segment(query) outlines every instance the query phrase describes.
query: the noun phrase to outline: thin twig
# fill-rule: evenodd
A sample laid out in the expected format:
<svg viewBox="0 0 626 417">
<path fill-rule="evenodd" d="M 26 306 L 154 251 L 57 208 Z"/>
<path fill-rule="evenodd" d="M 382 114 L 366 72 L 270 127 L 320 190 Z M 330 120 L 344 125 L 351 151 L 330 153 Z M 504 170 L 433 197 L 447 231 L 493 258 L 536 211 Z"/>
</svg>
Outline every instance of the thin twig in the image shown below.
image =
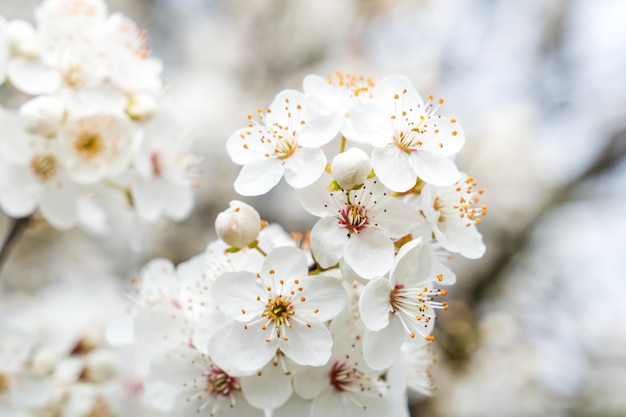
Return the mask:
<svg viewBox="0 0 626 417">
<path fill-rule="evenodd" d="M 1 275 L 2 269 L 12 250 L 15 246 L 21 236 L 28 225 L 30 221 L 30 217 L 26 217 L 22 218 L 14 219 L 11 226 L 6 238 L 0 250 L 0 273 Z"/>
</svg>

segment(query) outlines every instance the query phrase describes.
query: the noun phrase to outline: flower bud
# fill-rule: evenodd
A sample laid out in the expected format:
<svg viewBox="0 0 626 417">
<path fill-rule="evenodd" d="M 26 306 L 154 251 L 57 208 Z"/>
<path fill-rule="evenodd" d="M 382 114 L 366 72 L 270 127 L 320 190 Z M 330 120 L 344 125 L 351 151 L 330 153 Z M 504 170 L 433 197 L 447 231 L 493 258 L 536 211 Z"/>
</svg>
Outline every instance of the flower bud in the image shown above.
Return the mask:
<svg viewBox="0 0 626 417">
<path fill-rule="evenodd" d="M 227 244 L 233 247 L 242 248 L 255 241 L 261 230 L 261 221 L 259 213 L 251 206 L 238 200 L 234 200 L 230 202 L 230 208 L 218 214 L 215 223 L 215 229 L 220 238 Z"/>
<path fill-rule="evenodd" d="M 129 103 L 126 110 L 129 116 L 134 119 L 140 121 L 144 121 L 152 117 L 155 113 L 157 109 L 157 103 L 155 99 L 149 95 L 140 93 L 134 95 L 130 98 Z"/>
<path fill-rule="evenodd" d="M 48 350 L 43 349 L 36 352 L 33 356 L 31 360 L 30 367 L 30 371 L 34 374 L 39 376 L 43 376 L 50 375 L 53 371 L 58 361 L 57 355 Z"/>
<path fill-rule="evenodd" d="M 57 99 L 49 96 L 38 96 L 28 101 L 21 106 L 19 112 L 26 122 L 28 130 L 34 133 L 48 135 L 56 133 L 65 116 L 65 108 L 61 102 Z"/>
<path fill-rule="evenodd" d="M 351 190 L 356 186 L 365 182 L 372 169 L 372 165 L 369 156 L 362 150 L 358 148 L 351 148 L 346 151 L 336 155 L 332 162 L 331 167 L 332 174 L 336 182 L 345 190 Z"/>
<path fill-rule="evenodd" d="M 30 58 L 38 58 L 41 48 L 41 43 L 35 28 L 30 23 L 18 19 L 8 22 L 5 31 L 6 37 L 10 46 L 14 54 Z"/>
<path fill-rule="evenodd" d="M 87 364 L 84 370 L 84 376 L 88 381 L 98 383 L 105 381 L 115 375 L 116 371 L 116 356 L 109 350 L 104 348 L 98 349 L 90 353 L 86 359 Z"/>
</svg>

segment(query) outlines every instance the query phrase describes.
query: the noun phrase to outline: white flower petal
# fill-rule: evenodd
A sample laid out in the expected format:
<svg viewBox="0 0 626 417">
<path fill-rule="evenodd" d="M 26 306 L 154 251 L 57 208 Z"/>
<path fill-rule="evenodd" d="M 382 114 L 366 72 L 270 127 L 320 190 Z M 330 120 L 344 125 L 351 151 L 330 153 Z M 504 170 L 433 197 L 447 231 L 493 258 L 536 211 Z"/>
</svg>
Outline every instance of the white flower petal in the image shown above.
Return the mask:
<svg viewBox="0 0 626 417">
<path fill-rule="evenodd" d="M 343 309 L 346 303 L 346 294 L 344 289 L 340 282 L 336 278 L 319 275 L 312 277 L 304 277 L 300 279 L 300 283 L 305 289 L 302 294 L 306 297 L 306 301 L 302 302 L 296 302 L 298 314 L 308 317 L 313 317 L 322 322 L 329 320 L 337 316 Z"/>
<path fill-rule="evenodd" d="M 400 354 L 400 350 L 405 334 L 400 319 L 393 315 L 389 321 L 389 325 L 379 331 L 365 331 L 363 338 L 363 355 L 367 365 L 376 370 L 383 370 L 392 366 L 396 361 Z"/>
<path fill-rule="evenodd" d="M 256 144 L 259 140 L 250 140 L 253 134 L 252 131 L 256 129 L 247 127 L 246 128 L 242 128 L 233 133 L 227 140 L 226 145 L 227 153 L 235 164 L 240 165 L 244 165 L 249 163 L 254 159 L 258 157 L 256 153 L 249 149 L 244 147 L 244 144 L 248 144 L 248 148 L 252 144 Z"/>
<path fill-rule="evenodd" d="M 274 291 L 277 291 L 280 285 L 279 281 L 283 280 L 289 283 L 293 282 L 294 278 L 306 277 L 308 274 L 308 266 L 305 254 L 300 249 L 293 247 L 286 246 L 279 247 L 271 251 L 265 259 L 262 270 L 262 278 L 264 283 L 274 287 Z"/>
<path fill-rule="evenodd" d="M 423 134 L 423 142 L 426 149 L 438 152 L 446 156 L 451 156 L 457 154 L 462 148 L 465 142 L 465 135 L 460 125 L 456 122 L 452 123 L 450 118 L 438 115 L 435 119 L 431 130 L 429 130 Z M 435 134 L 432 129 L 436 129 L 437 133 Z"/>
<path fill-rule="evenodd" d="M 343 119 L 341 115 L 337 114 L 330 114 L 328 115 L 320 116 L 316 117 L 305 124 L 303 128 L 298 133 L 296 138 L 301 146 L 311 148 L 318 148 L 323 146 L 330 142 L 337 134 L 343 123 Z"/>
<path fill-rule="evenodd" d="M 133 197 L 133 201 L 138 214 L 143 219 L 149 222 L 153 222 L 157 220 L 161 213 L 161 207 L 163 203 L 163 197 L 169 198 L 163 192 L 162 181 L 149 181 L 144 179 L 137 175 L 131 183 L 131 190 Z"/>
<path fill-rule="evenodd" d="M 384 147 L 392 142 L 395 132 L 389 115 L 385 114 L 384 110 L 373 103 L 367 103 L 352 111 L 351 116 L 352 126 L 357 134 L 368 143 L 376 147 L 380 148 Z"/>
<path fill-rule="evenodd" d="M 294 89 L 285 89 L 278 93 L 270 105 L 268 113 L 266 116 L 266 122 L 271 123 L 273 120 L 283 126 L 290 126 L 289 121 L 293 122 L 293 118 L 289 115 L 297 112 L 307 114 L 305 104 L 307 101 L 303 93 Z M 298 104 L 304 108 L 302 109 L 297 109 Z"/>
<path fill-rule="evenodd" d="M 294 391 L 301 397 L 308 400 L 312 399 L 318 396 L 321 391 L 329 385 L 328 373 L 330 370 L 330 366 L 325 366 L 320 368 L 308 367 L 299 368 L 295 373 L 294 378 Z"/>
<path fill-rule="evenodd" d="M 191 188 L 166 181 L 165 192 L 168 197 L 163 200 L 163 215 L 168 218 L 175 221 L 180 221 L 186 219 L 190 214 L 194 205 L 194 196 L 193 191 Z"/>
<path fill-rule="evenodd" d="M 235 322 L 227 326 L 223 332 L 216 333 L 212 338 L 223 338 L 225 344 L 228 348 L 228 352 L 222 352 L 222 355 L 227 354 L 233 365 L 240 371 L 244 373 L 248 373 L 260 370 L 273 358 L 277 351 L 278 347 L 278 343 L 275 338 L 269 342 L 266 341 L 267 332 L 261 329 L 262 322 L 254 325 L 248 325 L 246 329 L 242 323 Z M 213 341 L 210 344 L 210 351 L 214 348 Z"/>
<path fill-rule="evenodd" d="M 317 148 L 300 148 L 295 151 L 293 155 L 285 160 L 284 165 L 284 173 L 286 182 L 292 187 L 297 189 L 305 187 L 310 185 L 320 178 L 325 168 L 327 160 L 322 150 Z"/>
<path fill-rule="evenodd" d="M 394 283 L 408 287 L 412 287 L 419 286 L 421 282 L 429 278 L 431 270 L 431 255 L 428 250 L 424 247 L 423 240 L 420 238 L 404 244 L 396 257 L 395 264 L 390 274 Z"/>
<path fill-rule="evenodd" d="M 327 187 L 332 180 L 330 176 L 323 175 L 320 180 L 308 187 L 296 190 L 298 198 L 304 209 L 315 216 L 320 217 L 335 216 L 336 212 L 335 204 L 330 193 L 328 192 Z"/>
<path fill-rule="evenodd" d="M 409 162 L 409 154 L 403 151 L 393 144 L 390 144 L 383 148 L 374 148 L 372 151 L 372 164 L 376 175 L 384 185 L 392 191 L 403 192 L 408 190 L 415 186 L 416 182 L 416 175 Z"/>
<path fill-rule="evenodd" d="M 282 161 L 276 158 L 264 158 L 262 159 L 257 159 L 243 166 L 234 184 L 235 191 L 240 194 L 246 196 L 255 196 L 264 194 L 274 187 L 280 180 L 284 173 L 284 169 Z"/>
<path fill-rule="evenodd" d="M 437 186 L 444 186 L 453 185 L 461 178 L 461 174 L 458 170 L 454 162 L 444 156 L 437 153 L 424 150 L 419 150 L 411 154 L 409 158 L 409 162 L 418 176 L 425 182 Z"/>
<path fill-rule="evenodd" d="M 338 224 L 337 218 L 333 217 L 326 217 L 319 220 L 314 226 L 311 231 L 311 248 L 316 261 L 324 268 L 331 267 L 338 263 L 342 256 L 342 249 L 344 245 L 349 239 L 345 229 Z"/>
<path fill-rule="evenodd" d="M 156 353 L 176 347 L 187 345 L 189 342 L 191 329 L 185 325 L 185 320 L 184 315 L 181 310 L 171 306 L 155 306 L 143 309 L 135 319 L 134 327 L 136 343 L 148 353 Z"/>
<path fill-rule="evenodd" d="M 330 386 L 322 392 L 313 402 L 311 412 L 311 417 L 372 417 L 391 416 L 390 410 L 390 406 L 386 397 L 382 397 L 368 393 L 360 394 L 335 392 Z M 355 395 L 354 401 L 347 397 L 351 395 Z"/>
<path fill-rule="evenodd" d="M 317 366 L 321 366 L 327 363 L 331 356 L 331 351 L 333 344 L 332 336 L 326 326 L 320 322 L 312 320 L 305 324 L 297 320 L 291 320 L 289 329 L 283 328 L 284 335 L 287 339 L 282 338 L 278 340 L 280 350 L 290 359 L 300 365 Z"/>
<path fill-rule="evenodd" d="M 363 322 L 366 328 L 373 331 L 378 331 L 388 326 L 390 312 L 393 310 L 390 303 L 390 293 L 393 289 L 389 281 L 386 277 L 380 277 L 369 281 L 363 290 L 359 300 L 359 311 Z"/>
<path fill-rule="evenodd" d="M 458 252 L 463 256 L 470 259 L 478 259 L 484 255 L 486 248 L 482 240 L 482 236 L 473 224 L 469 227 L 459 224 L 445 224 L 440 224 L 441 233 L 445 236 L 445 239 L 441 239 L 439 234 L 435 234 L 443 247 L 453 252 Z"/>
<path fill-rule="evenodd" d="M 60 74 L 56 71 L 44 65 L 41 61 L 21 57 L 17 57 L 12 59 L 8 67 L 7 72 L 8 77 L 13 85 L 19 90 L 28 95 L 34 95 L 54 93 L 61 87 L 62 82 Z"/>
<path fill-rule="evenodd" d="M 19 378 L 19 382 L 15 384 L 12 384 L 12 389 L 9 391 L 11 400 L 17 408 L 23 407 L 24 409 L 42 407 L 48 404 L 48 402 L 52 399 L 53 387 L 50 383 L 50 380 L 43 378 L 26 374 L 22 374 Z"/>
<path fill-rule="evenodd" d="M 272 416 L 270 417 L 283 417 L 306 416 L 310 416 L 310 410 L 312 402 L 304 399 L 299 396 L 294 394 L 290 398 L 283 406 L 273 411 Z"/>
<path fill-rule="evenodd" d="M 265 307 L 264 303 L 257 301 L 257 296 L 261 295 L 265 295 L 265 291 L 261 284 L 261 282 L 253 273 L 245 272 L 230 272 L 222 274 L 215 282 L 213 286 L 212 292 L 215 302 L 222 312 L 229 317 L 240 322 L 247 322 L 261 314 Z"/>
<path fill-rule="evenodd" d="M 412 109 L 417 112 L 418 108 L 424 109 L 424 103 L 422 98 L 412 84 L 411 80 L 404 75 L 396 74 L 391 74 L 378 81 L 372 91 L 372 100 L 384 110 L 389 116 L 394 115 L 398 115 L 403 110 Z"/>
<path fill-rule="evenodd" d="M 150 370 L 149 379 L 154 379 L 163 381 L 172 386 L 182 389 L 184 385 L 197 378 L 201 371 L 199 369 L 196 362 L 202 361 L 202 355 L 197 351 L 190 348 L 178 348 L 160 353 L 153 358 L 150 364 Z"/>
<path fill-rule="evenodd" d="M 291 375 L 286 373 L 278 361 L 274 360 L 265 366 L 260 373 L 256 373 L 252 375 L 239 378 L 244 396 L 252 406 L 262 409 L 275 409 L 287 402 L 293 392 Z"/>
<path fill-rule="evenodd" d="M 8 163 L 4 164 L 0 164 L 0 206 L 5 213 L 12 217 L 18 218 L 27 216 L 35 210 L 40 199 L 41 187 L 40 183 L 34 178 L 27 168 Z"/>
<path fill-rule="evenodd" d="M 378 224 L 378 228 L 384 231 L 390 238 L 400 238 L 412 232 L 418 224 L 420 216 L 417 208 L 410 206 L 400 199 L 392 198 L 381 198 L 378 204 L 371 209 L 372 214 L 375 218 L 374 222 Z"/>
<path fill-rule="evenodd" d="M 76 225 L 77 219 L 77 205 L 75 195 L 69 187 L 69 183 L 60 181 L 53 185 L 48 185 L 43 187 L 41 196 L 40 209 L 47 221 L 53 226 L 58 229 L 68 229 Z"/>
<path fill-rule="evenodd" d="M 344 245 L 344 257 L 347 264 L 358 274 L 363 278 L 368 279 L 383 275 L 391 268 L 395 251 L 391 239 L 382 231 L 371 227 L 367 227 L 360 232 L 353 234 Z"/>
<path fill-rule="evenodd" d="M 339 106 L 341 97 L 337 89 L 332 87 L 325 78 L 317 75 L 306 75 L 303 80 L 303 91 L 306 96 L 314 98 L 318 100 L 312 100 L 316 105 L 318 101 L 321 101 L 319 108 L 314 110 L 325 113 L 331 111 Z"/>
</svg>

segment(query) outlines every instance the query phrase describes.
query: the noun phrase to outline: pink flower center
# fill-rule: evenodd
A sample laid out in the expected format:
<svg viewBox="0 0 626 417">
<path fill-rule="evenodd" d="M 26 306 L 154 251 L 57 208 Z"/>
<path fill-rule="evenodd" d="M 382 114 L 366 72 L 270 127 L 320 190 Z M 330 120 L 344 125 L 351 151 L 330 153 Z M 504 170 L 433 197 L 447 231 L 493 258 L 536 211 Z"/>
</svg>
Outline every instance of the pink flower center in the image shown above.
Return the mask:
<svg viewBox="0 0 626 417">
<path fill-rule="evenodd" d="M 358 233 L 366 227 L 369 222 L 366 209 L 360 205 L 348 205 L 342 208 L 339 214 L 339 224 L 347 229 L 349 234 Z"/>
<path fill-rule="evenodd" d="M 152 173 L 154 177 L 158 178 L 161 177 L 162 173 L 162 164 L 160 155 L 156 152 L 152 152 L 150 156 L 150 161 L 152 169 Z"/>
<path fill-rule="evenodd" d="M 351 367 L 348 363 L 336 361 L 333 365 L 328 375 L 330 380 L 330 383 L 336 392 L 341 392 L 349 390 L 360 389 L 357 387 L 351 388 L 356 385 L 361 385 L 361 381 L 368 379 L 364 377 L 364 374 L 355 367 Z"/>
<path fill-rule="evenodd" d="M 230 397 L 233 393 L 233 391 L 238 391 L 242 389 L 237 378 L 231 376 L 219 368 L 215 368 L 206 373 L 206 380 L 207 384 L 203 390 L 215 398 L 222 397 Z"/>
</svg>

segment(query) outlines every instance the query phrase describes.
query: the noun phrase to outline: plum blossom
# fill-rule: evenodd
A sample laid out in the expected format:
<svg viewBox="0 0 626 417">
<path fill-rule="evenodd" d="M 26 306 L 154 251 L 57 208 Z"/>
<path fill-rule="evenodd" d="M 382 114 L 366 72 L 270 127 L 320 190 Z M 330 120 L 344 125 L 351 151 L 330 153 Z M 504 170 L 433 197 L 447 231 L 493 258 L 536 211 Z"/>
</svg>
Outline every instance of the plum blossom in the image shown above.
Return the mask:
<svg viewBox="0 0 626 417">
<path fill-rule="evenodd" d="M 466 177 L 454 185 L 446 187 L 437 187 L 430 185 L 425 185 L 421 193 L 421 204 L 420 208 L 432 231 L 439 245 L 450 252 L 459 253 L 466 258 L 475 259 L 482 257 L 486 249 L 476 225 L 481 223 L 482 216 L 487 214 L 487 205 L 479 205 L 480 196 L 483 192 L 482 189 L 477 189 L 477 184 L 472 177 Z"/>
<path fill-rule="evenodd" d="M 306 400 L 312 400 L 310 417 L 375 417 L 392 415 L 390 402 L 388 397 L 389 387 L 382 377 L 381 373 L 370 368 L 363 359 L 359 333 L 351 324 L 352 320 L 350 310 L 346 309 L 338 319 L 330 326 L 334 341 L 332 357 L 323 367 L 303 367 L 297 370 L 294 376 L 294 388 L 297 394 Z"/>
<path fill-rule="evenodd" d="M 69 122 L 60 130 L 58 138 L 60 151 L 70 178 L 80 184 L 94 184 L 106 178 L 121 174 L 127 168 L 132 155 L 132 147 L 134 131 L 132 126 L 125 120 L 115 115 L 96 114 L 91 116 L 86 116 Z"/>
<path fill-rule="evenodd" d="M 334 278 L 320 275 L 308 276 L 308 267 L 305 255 L 301 250 L 291 247 L 279 247 L 269 253 L 263 264 L 261 271 L 257 274 L 245 271 L 225 273 L 217 279 L 213 287 L 213 296 L 220 310 L 236 322 L 226 325 L 222 331 L 215 333 L 209 346 L 210 352 L 215 350 L 212 346 L 228 346 L 228 355 L 234 366 L 243 372 L 255 371 L 266 365 L 279 349 L 287 358 L 300 365 L 321 366 L 330 358 L 333 340 L 324 323 L 337 315 L 344 308 L 346 297 L 340 282 Z"/>
<path fill-rule="evenodd" d="M 395 251 L 392 239 L 403 237 L 415 227 L 419 215 L 417 211 L 400 200 L 393 197 L 389 191 L 375 177 L 366 181 L 362 187 L 355 190 L 328 191 L 323 185 L 323 180 L 311 187 L 302 190 L 297 194 L 306 211 L 321 218 L 311 230 L 311 248 L 316 260 L 322 268 L 328 268 L 338 263 L 341 259 L 360 276 L 367 279 L 383 275 L 391 268 Z"/>
<path fill-rule="evenodd" d="M 374 84 L 373 79 L 362 76 L 355 76 L 338 72 L 333 76 L 328 76 L 326 79 L 317 75 L 307 75 L 303 81 L 303 90 L 305 95 L 310 98 L 310 102 L 312 107 L 321 114 L 337 114 L 342 117 L 343 122 L 340 131 L 341 135 L 348 140 L 357 143 L 364 143 L 363 139 L 356 133 L 352 125 L 351 114 L 353 110 L 371 99 L 371 94 Z"/>
<path fill-rule="evenodd" d="M 23 120 L 10 112 L 2 112 L 1 116 L 4 128 L 7 135 L 5 145 L 7 149 L 4 160 L 0 160 L 0 206 L 8 215 L 18 218 L 28 216 L 38 209 L 51 224 L 60 229 L 66 229 L 74 226 L 77 221 L 77 200 L 76 196 L 77 188 L 70 180 L 63 165 L 58 143 L 26 132 Z"/>
<path fill-rule="evenodd" d="M 372 100 L 352 113 L 352 121 L 355 131 L 368 143 L 374 146 L 372 153 L 372 163 L 377 176 L 385 186 L 396 192 L 404 192 L 415 186 L 417 178 L 434 185 L 443 186 L 454 184 L 461 176 L 451 158 L 460 150 L 464 143 L 464 134 L 456 120 L 435 114 L 439 106 L 432 103 L 432 97 L 425 103 L 408 78 L 400 75 L 390 75 L 378 82 L 372 92 Z"/>
<path fill-rule="evenodd" d="M 431 283 L 444 280 L 443 275 L 431 276 L 431 254 L 425 247 L 423 240 L 419 238 L 403 245 L 395 259 L 388 277 L 381 277 L 370 280 L 363 290 L 359 303 L 360 315 L 367 330 L 363 338 L 363 352 L 366 363 L 373 368 L 381 370 L 392 366 L 399 354 L 401 345 L 406 341 L 414 342 L 420 340 L 415 337 L 420 335 L 428 340 L 434 339 L 430 336 L 435 322 L 435 309 L 447 309 L 446 304 L 435 299 L 446 294 L 445 290 L 434 289 Z"/>
<path fill-rule="evenodd" d="M 247 127 L 238 130 L 227 140 L 227 150 L 234 163 L 243 166 L 234 184 L 235 189 L 239 194 L 251 196 L 264 194 L 274 187 L 284 175 L 287 183 L 294 188 L 300 188 L 310 185 L 319 178 L 324 170 L 327 161 L 321 147 L 331 141 L 337 134 L 341 120 L 338 116 L 333 114 L 318 116 L 313 113 L 304 95 L 296 90 L 285 90 L 278 94 L 265 114 L 259 111 L 260 122 L 255 121 L 252 115 L 248 116 L 250 121 Z"/>
<path fill-rule="evenodd" d="M 401 350 L 402 358 L 407 370 L 406 375 L 407 380 L 406 384 L 409 389 L 424 396 L 431 396 L 435 394 L 436 388 L 433 376 L 433 369 L 436 362 L 434 349 L 430 342 L 424 340 L 421 344 L 408 343 L 403 345 Z"/>
<path fill-rule="evenodd" d="M 135 169 L 131 172 L 129 186 L 133 199 L 133 203 L 140 217 L 146 221 L 153 222 L 162 217 L 168 218 L 176 221 L 182 220 L 190 214 L 194 204 L 192 186 L 194 182 L 190 169 L 197 160 L 188 150 L 188 142 L 171 112 L 162 107 L 140 127 L 139 137 L 133 152 L 132 159 Z"/>
<path fill-rule="evenodd" d="M 240 379 L 229 374 L 214 364 L 208 356 L 188 348 L 181 348 L 174 350 L 168 351 L 156 357 L 151 364 L 151 375 L 155 381 L 160 381 L 176 389 L 176 397 L 171 408 L 169 415 L 173 417 L 185 417 L 198 414 L 214 417 L 263 417 L 263 411 L 252 407 L 243 396 Z"/>
<path fill-rule="evenodd" d="M 19 327 L 5 323 L 0 323 L 0 415 L 20 415 L 28 410 L 32 410 L 45 404 L 49 401 L 52 395 L 52 386 L 43 378 L 30 372 L 25 368 L 35 341 L 32 336 Z"/>
</svg>

